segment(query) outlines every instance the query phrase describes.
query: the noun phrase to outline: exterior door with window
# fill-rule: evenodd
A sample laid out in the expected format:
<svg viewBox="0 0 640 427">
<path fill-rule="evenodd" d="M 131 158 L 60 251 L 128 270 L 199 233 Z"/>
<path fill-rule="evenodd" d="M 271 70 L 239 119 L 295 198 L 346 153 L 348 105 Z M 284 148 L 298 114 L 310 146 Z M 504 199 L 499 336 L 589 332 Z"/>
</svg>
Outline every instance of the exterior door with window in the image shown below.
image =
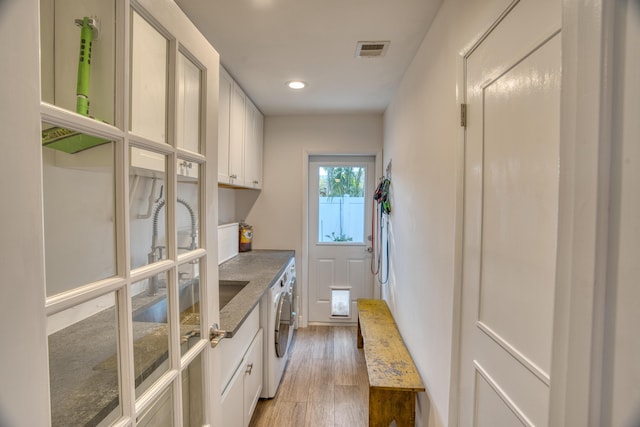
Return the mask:
<svg viewBox="0 0 640 427">
<path fill-rule="evenodd" d="M 374 175 L 375 157 L 337 156 L 311 156 L 309 169 L 309 321 L 320 323 L 336 323 L 353 322 L 357 321 L 356 302 L 357 298 L 371 298 L 373 294 L 373 275 L 371 271 L 371 205 L 375 180 Z"/>
</svg>

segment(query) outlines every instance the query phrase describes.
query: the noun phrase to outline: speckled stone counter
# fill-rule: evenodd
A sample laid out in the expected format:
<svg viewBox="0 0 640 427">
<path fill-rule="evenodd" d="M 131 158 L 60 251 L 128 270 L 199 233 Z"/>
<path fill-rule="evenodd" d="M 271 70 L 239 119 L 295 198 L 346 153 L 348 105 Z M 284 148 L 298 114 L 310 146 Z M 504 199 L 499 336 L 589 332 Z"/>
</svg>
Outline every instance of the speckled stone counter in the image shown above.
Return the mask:
<svg viewBox="0 0 640 427">
<path fill-rule="evenodd" d="M 117 332 L 115 307 L 110 307 L 49 336 L 49 361 L 51 373 L 52 413 L 52 426 L 82 425 L 96 425 L 120 404 L 116 348 Z M 221 328 L 233 336 L 270 286 L 278 279 L 294 255 L 294 251 L 270 250 L 254 250 L 237 256 L 219 266 L 221 280 L 250 281 L 220 312 Z M 167 324 L 134 320 L 133 328 L 136 386 L 148 375 L 167 360 L 168 333 Z M 166 288 L 160 288 L 157 295 L 151 296 L 141 293 L 131 300 L 134 313 L 166 297 Z M 181 316 L 181 335 L 189 333 L 200 323 L 199 315 L 194 318 Z"/>
<path fill-rule="evenodd" d="M 237 256 L 225 262 L 219 266 L 219 280 L 250 281 L 220 312 L 220 328 L 227 332 L 227 337 L 232 337 L 252 310 L 259 302 L 264 293 L 271 287 L 284 271 L 289 262 L 295 255 L 295 250 L 254 250 L 253 251 L 241 253 Z"/>
</svg>

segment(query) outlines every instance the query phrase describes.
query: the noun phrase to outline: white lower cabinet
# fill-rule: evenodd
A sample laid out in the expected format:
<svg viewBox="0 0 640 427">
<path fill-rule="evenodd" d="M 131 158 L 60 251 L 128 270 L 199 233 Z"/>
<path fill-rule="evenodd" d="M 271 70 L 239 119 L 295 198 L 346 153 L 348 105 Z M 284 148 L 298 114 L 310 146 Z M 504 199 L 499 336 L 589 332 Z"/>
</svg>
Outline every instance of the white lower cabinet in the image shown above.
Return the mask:
<svg viewBox="0 0 640 427">
<path fill-rule="evenodd" d="M 244 402 L 244 373 L 242 369 L 238 369 L 222 395 L 222 426 L 227 427 L 240 427 L 246 425 L 244 419 L 245 417 L 243 408 Z"/>
<path fill-rule="evenodd" d="M 228 340 L 222 340 L 221 344 L 229 344 L 221 349 L 222 363 L 223 370 L 222 374 L 223 382 L 222 405 L 222 427 L 248 427 L 262 389 L 263 361 L 263 330 L 253 321 L 254 313 L 252 313 L 234 337 Z M 236 337 L 238 341 L 231 343 Z M 257 316 L 257 310 L 254 311 Z"/>
<path fill-rule="evenodd" d="M 246 360 L 244 364 L 244 398 L 243 411 L 245 415 L 244 426 L 248 426 L 262 390 L 263 384 L 263 357 L 262 353 L 263 347 L 263 331 L 261 328 L 256 335 L 247 353 Z"/>
</svg>

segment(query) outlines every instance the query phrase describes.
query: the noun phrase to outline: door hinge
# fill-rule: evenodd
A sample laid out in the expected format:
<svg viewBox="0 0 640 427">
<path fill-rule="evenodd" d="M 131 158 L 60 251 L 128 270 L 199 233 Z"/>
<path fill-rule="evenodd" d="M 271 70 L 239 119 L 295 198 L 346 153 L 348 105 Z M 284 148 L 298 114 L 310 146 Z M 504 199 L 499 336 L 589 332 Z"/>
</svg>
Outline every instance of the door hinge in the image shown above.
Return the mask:
<svg viewBox="0 0 640 427">
<path fill-rule="evenodd" d="M 463 103 L 461 104 L 460 105 L 460 126 L 466 128 L 467 124 L 467 104 Z"/>
</svg>

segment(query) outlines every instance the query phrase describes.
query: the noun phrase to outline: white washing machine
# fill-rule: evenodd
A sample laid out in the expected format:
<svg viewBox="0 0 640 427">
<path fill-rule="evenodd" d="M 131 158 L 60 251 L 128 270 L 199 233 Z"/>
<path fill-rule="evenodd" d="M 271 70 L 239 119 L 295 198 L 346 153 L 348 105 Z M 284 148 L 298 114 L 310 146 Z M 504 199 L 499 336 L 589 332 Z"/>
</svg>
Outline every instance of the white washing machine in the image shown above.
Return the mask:
<svg viewBox="0 0 640 427">
<path fill-rule="evenodd" d="M 261 398 L 271 398 L 275 396 L 286 366 L 289 355 L 289 349 L 293 335 L 296 314 L 294 310 L 293 295 L 295 284 L 295 260 L 292 259 L 281 276 L 263 297 L 261 310 L 262 324 L 265 331 L 264 364 L 263 385 Z"/>
</svg>

